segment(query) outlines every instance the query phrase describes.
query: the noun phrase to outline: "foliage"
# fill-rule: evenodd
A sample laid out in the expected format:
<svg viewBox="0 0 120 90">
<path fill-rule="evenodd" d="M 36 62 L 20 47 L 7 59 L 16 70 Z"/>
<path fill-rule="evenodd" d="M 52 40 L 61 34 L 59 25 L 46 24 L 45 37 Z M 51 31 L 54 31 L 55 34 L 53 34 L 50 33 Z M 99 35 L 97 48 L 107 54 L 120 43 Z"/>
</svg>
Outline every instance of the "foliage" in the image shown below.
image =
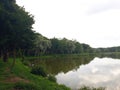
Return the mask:
<svg viewBox="0 0 120 90">
<path fill-rule="evenodd" d="M 116 47 L 112 47 L 104 48 L 94 48 L 94 51 L 97 53 L 102 53 L 115 52 L 120 52 L 120 46 Z"/>
<path fill-rule="evenodd" d="M 34 31 L 32 31 L 32 26 L 34 23 L 33 16 L 27 12 L 25 11 L 23 7 L 19 7 L 15 2 L 15 0 L 1 0 L 0 3 L 0 32 L 1 32 L 0 35 L 0 54 L 4 56 L 3 57 L 7 57 L 9 52 L 15 52 L 15 50 L 23 49 L 26 50 L 32 47 L 33 45 L 33 41 L 35 37 Z M 8 58 L 4 58 L 6 59 Z"/>
<path fill-rule="evenodd" d="M 51 45 L 52 45 L 50 49 L 49 50 L 50 53 L 55 54 L 65 54 L 80 53 L 87 53 L 92 52 L 92 49 L 89 45 L 85 44 L 81 44 L 78 42 L 74 40 L 69 40 L 65 38 L 61 39 L 54 38 L 49 40 L 51 40 Z"/>
<path fill-rule="evenodd" d="M 29 88 L 36 88 L 34 89 L 31 90 L 35 90 L 71 90 L 63 85 L 59 85 L 56 83 L 50 81 L 46 78 L 41 77 L 30 73 L 30 68 L 26 66 L 23 64 L 22 63 L 20 60 L 20 58 L 18 58 L 17 60 L 16 58 L 16 63 L 13 69 L 12 70 L 12 74 L 9 70 L 8 72 L 8 69 L 11 63 L 11 58 L 7 63 L 3 63 L 2 59 L 1 61 L 0 59 L 0 90 L 14 90 L 15 87 L 18 88 L 24 88 L 19 90 L 30 90 L 32 89 L 26 89 Z M 14 81 L 12 82 L 8 80 L 10 79 L 14 79 L 12 78 L 17 77 L 21 79 L 22 80 L 18 80 L 14 82 Z M 19 89 L 15 89 L 17 90 Z M 29 86 L 30 85 L 32 86 Z"/>
<path fill-rule="evenodd" d="M 105 88 L 101 87 L 97 88 L 91 87 L 88 87 L 84 86 L 79 89 L 80 90 L 105 90 Z"/>
<path fill-rule="evenodd" d="M 36 66 L 32 68 L 31 73 L 37 75 L 44 76 L 42 77 L 47 77 L 47 74 L 44 68 L 40 66 Z"/>
<path fill-rule="evenodd" d="M 49 80 L 53 82 L 56 82 L 56 80 L 55 76 L 51 75 L 49 75 L 48 77 L 48 81 Z"/>
<path fill-rule="evenodd" d="M 51 46 L 51 41 L 45 37 L 40 34 L 36 34 L 36 37 L 34 41 L 35 47 L 34 46 L 35 56 L 39 56 L 40 53 L 45 53 L 47 49 L 49 49 Z"/>
<path fill-rule="evenodd" d="M 0 0 L 0 33 L 0 57 L 2 57 L 6 62 L 9 56 L 14 56 L 14 59 L 16 55 L 19 51 L 21 52 L 21 56 L 27 55 L 31 56 L 40 56 L 40 54 L 74 54 L 93 53 L 110 52 L 120 52 L 120 47 L 102 48 L 98 48 L 96 49 L 89 46 L 88 44 L 80 43 L 78 41 L 74 40 L 69 40 L 65 38 L 61 39 L 55 38 L 49 39 L 45 37 L 38 33 L 36 33 L 32 30 L 32 26 L 34 23 L 34 17 L 28 12 L 26 12 L 24 8 L 17 5 L 15 0 Z"/>
</svg>

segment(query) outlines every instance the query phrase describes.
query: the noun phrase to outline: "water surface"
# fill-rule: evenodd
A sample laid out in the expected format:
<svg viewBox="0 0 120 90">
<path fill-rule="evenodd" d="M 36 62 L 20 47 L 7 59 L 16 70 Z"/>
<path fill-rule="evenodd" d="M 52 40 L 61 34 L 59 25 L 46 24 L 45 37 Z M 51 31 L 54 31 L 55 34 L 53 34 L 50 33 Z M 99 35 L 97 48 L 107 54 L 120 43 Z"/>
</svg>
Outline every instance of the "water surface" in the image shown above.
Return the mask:
<svg viewBox="0 0 120 90">
<path fill-rule="evenodd" d="M 81 86 L 86 85 L 84 86 L 95 87 L 106 87 L 106 90 L 120 90 L 120 82 L 119 84 L 120 80 L 120 59 L 104 58 L 99 58 L 97 57 L 93 59 L 93 60 L 86 64 L 80 64 L 76 70 L 76 68 L 68 71 L 69 72 L 60 72 L 57 74 L 56 75 L 57 81 L 59 84 L 63 84 L 67 86 L 73 88 L 71 89 L 76 90 L 80 88 Z"/>
</svg>

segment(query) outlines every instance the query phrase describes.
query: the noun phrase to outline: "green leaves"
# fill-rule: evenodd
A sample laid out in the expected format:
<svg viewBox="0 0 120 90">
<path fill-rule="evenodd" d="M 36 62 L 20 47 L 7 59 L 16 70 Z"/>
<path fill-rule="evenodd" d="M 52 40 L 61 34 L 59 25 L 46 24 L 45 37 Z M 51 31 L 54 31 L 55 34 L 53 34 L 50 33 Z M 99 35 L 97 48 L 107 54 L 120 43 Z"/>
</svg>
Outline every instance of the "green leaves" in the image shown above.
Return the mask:
<svg viewBox="0 0 120 90">
<path fill-rule="evenodd" d="M 0 29 L 0 33 L 1 31 L 0 36 L 0 46 L 5 48 L 7 49 L 11 49 L 11 47 L 13 51 L 13 49 L 17 49 L 21 48 L 23 49 L 27 47 L 31 47 L 31 46 L 33 43 L 34 35 L 35 35 L 33 31 L 32 30 L 32 24 L 34 24 L 33 16 L 29 14 L 29 13 L 24 10 L 25 9 L 16 5 L 14 0 L 0 0 L 0 26 L 1 24 Z M 15 48 L 12 48 L 13 47 Z"/>
<path fill-rule="evenodd" d="M 34 42 L 35 46 L 35 48 L 34 48 L 37 55 L 39 55 L 41 53 L 45 53 L 47 49 L 49 49 L 51 46 L 51 41 L 48 39 L 39 34 L 36 34 L 36 38 Z"/>
<path fill-rule="evenodd" d="M 87 53 L 91 51 L 92 51 L 92 49 L 89 45 L 85 44 L 81 44 L 78 42 L 73 40 L 69 40 L 65 38 L 61 39 L 53 38 L 52 40 L 51 38 L 51 43 L 52 45 L 50 51 L 51 53 L 56 54 L 56 53 L 59 54 L 66 54 L 79 53 Z"/>
<path fill-rule="evenodd" d="M 33 16 L 27 12 L 25 10 L 23 7 L 19 7 L 15 2 L 15 0 L 0 0 L 0 54 L 4 56 L 5 57 L 9 56 L 6 54 L 8 53 L 13 54 L 14 50 L 19 51 L 17 50 L 21 49 L 27 52 L 32 46 L 33 48 L 34 43 L 33 42 L 35 38 L 35 34 L 33 30 L 32 32 L 32 26 L 34 23 Z M 14 54 L 13 56 L 15 57 Z"/>
</svg>

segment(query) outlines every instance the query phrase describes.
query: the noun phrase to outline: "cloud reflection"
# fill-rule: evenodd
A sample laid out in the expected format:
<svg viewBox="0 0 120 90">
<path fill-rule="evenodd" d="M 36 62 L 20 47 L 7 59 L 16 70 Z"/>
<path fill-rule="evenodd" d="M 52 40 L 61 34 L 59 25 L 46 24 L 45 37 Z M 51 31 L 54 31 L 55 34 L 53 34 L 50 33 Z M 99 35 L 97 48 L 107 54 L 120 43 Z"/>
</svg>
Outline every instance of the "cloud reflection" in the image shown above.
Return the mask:
<svg viewBox="0 0 120 90">
<path fill-rule="evenodd" d="M 77 89 L 81 87 L 83 85 L 95 87 L 107 87 L 107 90 L 120 90 L 120 83 L 119 85 L 120 77 L 120 61 L 119 59 L 105 58 L 96 58 L 88 64 L 87 65 L 83 65 L 79 66 L 79 67 L 75 72 L 75 70 L 67 72 L 68 73 L 60 73 L 57 75 L 56 76 L 58 83 L 67 85 L 68 86 L 72 88 L 73 89 Z"/>
</svg>

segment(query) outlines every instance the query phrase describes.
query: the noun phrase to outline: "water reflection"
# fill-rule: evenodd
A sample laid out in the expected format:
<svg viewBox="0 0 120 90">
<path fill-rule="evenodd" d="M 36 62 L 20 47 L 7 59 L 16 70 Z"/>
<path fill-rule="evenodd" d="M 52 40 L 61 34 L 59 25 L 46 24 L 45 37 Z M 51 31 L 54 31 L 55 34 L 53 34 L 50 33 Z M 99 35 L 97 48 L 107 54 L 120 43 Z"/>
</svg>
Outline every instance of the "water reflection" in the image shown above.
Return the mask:
<svg viewBox="0 0 120 90">
<path fill-rule="evenodd" d="M 69 71 L 74 69 L 78 69 L 80 65 L 84 64 L 88 64 L 92 59 L 93 61 L 94 56 L 65 56 L 63 57 L 56 57 L 52 58 L 54 57 L 50 58 L 46 58 L 42 59 L 42 58 L 38 60 L 31 60 L 31 65 L 34 64 L 35 65 L 39 65 L 45 68 L 50 75 L 50 73 L 56 75 L 61 72 L 67 73 Z"/>
<path fill-rule="evenodd" d="M 78 69 L 76 71 L 75 69 L 67 72 L 67 73 L 62 72 L 57 75 L 56 76 L 58 83 L 62 84 L 66 84 L 65 85 L 70 87 L 74 90 L 79 88 L 84 85 L 92 87 L 107 87 L 106 90 L 120 90 L 120 83 L 119 85 L 120 79 L 120 59 L 104 58 L 95 58 L 88 64 L 84 65 L 80 65 Z"/>
</svg>

